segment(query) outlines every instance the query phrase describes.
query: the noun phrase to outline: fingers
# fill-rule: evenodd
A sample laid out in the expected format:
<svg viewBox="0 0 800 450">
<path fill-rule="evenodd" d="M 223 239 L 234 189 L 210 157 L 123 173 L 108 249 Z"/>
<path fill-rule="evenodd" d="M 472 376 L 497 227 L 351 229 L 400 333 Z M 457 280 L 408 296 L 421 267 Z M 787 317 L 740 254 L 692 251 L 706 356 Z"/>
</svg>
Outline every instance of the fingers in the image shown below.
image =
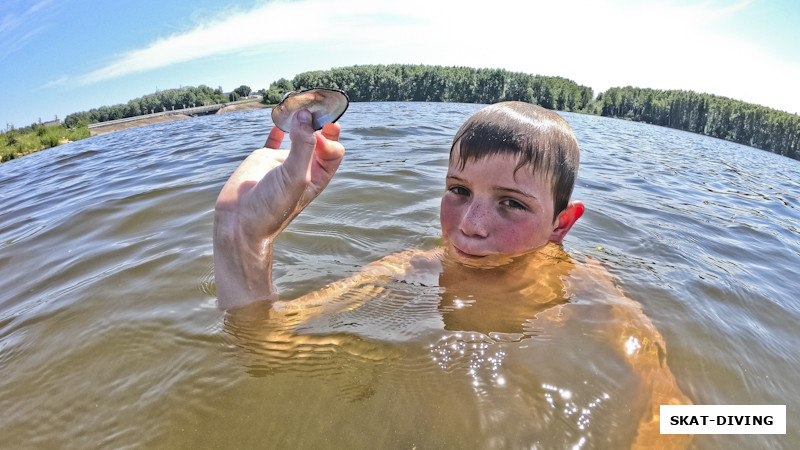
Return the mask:
<svg viewBox="0 0 800 450">
<path fill-rule="evenodd" d="M 321 133 L 326 139 L 333 141 L 338 141 L 340 136 L 341 126 L 337 124 L 333 123 L 328 123 L 323 126 Z"/>
<path fill-rule="evenodd" d="M 290 131 L 291 149 L 289 154 L 284 164 L 289 173 L 296 177 L 302 177 L 306 179 L 317 140 L 311 122 L 311 114 L 306 110 L 301 110 L 293 117 Z"/>
<path fill-rule="evenodd" d="M 343 157 L 344 151 L 344 147 L 338 142 L 340 135 L 341 128 L 338 124 L 328 123 L 323 128 L 317 135 L 316 154 L 319 160 L 323 161 L 339 160 Z"/>
<path fill-rule="evenodd" d="M 322 131 L 317 133 L 316 155 L 318 160 L 323 163 L 327 161 L 339 161 L 344 157 L 345 150 L 342 144 L 338 142 L 341 126 L 334 124 L 326 124 Z"/>
<path fill-rule="evenodd" d="M 274 125 L 266 142 L 264 147 L 271 149 L 279 149 L 285 135 L 285 133 Z"/>
</svg>

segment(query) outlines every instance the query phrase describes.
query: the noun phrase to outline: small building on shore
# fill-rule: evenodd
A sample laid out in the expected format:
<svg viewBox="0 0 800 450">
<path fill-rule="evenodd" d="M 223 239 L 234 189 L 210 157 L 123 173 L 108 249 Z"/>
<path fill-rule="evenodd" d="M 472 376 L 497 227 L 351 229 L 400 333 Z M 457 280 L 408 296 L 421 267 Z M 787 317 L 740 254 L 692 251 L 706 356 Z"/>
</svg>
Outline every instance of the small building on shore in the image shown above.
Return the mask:
<svg viewBox="0 0 800 450">
<path fill-rule="evenodd" d="M 39 124 L 46 127 L 53 126 L 57 126 L 62 124 L 62 120 L 56 116 L 55 120 L 45 122 L 41 122 L 41 118 Z"/>
</svg>

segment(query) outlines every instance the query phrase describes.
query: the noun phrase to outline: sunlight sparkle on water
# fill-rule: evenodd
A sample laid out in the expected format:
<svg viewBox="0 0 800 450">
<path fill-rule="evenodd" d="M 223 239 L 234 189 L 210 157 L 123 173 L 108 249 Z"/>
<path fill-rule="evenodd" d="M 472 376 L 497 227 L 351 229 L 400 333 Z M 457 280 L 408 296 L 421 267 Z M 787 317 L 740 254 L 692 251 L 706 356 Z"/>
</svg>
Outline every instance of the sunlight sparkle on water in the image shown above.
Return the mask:
<svg viewBox="0 0 800 450">
<path fill-rule="evenodd" d="M 500 351 L 490 354 L 486 354 L 490 344 L 482 341 L 487 337 L 480 334 L 469 334 L 465 336 L 461 333 L 457 333 L 438 345 L 431 344 L 429 347 L 432 354 L 432 359 L 442 369 L 448 369 L 449 365 L 468 357 L 466 373 L 472 378 L 472 384 L 475 388 L 490 381 L 496 387 L 506 386 L 506 379 L 501 373 L 503 360 L 506 356 L 506 352 Z M 453 343 L 450 338 L 456 338 Z"/>
<path fill-rule="evenodd" d="M 544 397 L 552 409 L 560 409 L 563 413 L 565 417 L 570 417 L 580 413 L 576 420 L 577 427 L 581 430 L 585 430 L 590 423 L 590 417 L 593 408 L 595 408 L 611 397 L 606 393 L 603 394 L 602 398 L 598 397 L 588 403 L 585 407 L 579 408 L 577 404 L 571 400 L 573 396 L 572 391 L 558 387 L 554 385 L 545 383 L 541 387 L 545 390 Z M 556 392 L 559 396 L 553 396 Z M 584 444 L 578 443 L 581 447 Z"/>
<path fill-rule="evenodd" d="M 625 344 L 626 351 L 628 355 L 631 355 L 636 351 L 641 348 L 641 344 L 640 344 L 638 339 L 632 336 L 631 335 Z"/>
</svg>

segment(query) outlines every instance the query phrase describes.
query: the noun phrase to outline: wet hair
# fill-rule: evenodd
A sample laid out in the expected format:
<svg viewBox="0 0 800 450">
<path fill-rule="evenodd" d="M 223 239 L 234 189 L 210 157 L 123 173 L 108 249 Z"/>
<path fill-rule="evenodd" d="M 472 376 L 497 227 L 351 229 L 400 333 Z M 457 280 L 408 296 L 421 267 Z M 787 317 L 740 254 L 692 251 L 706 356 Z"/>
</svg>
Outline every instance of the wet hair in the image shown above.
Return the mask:
<svg viewBox="0 0 800 450">
<path fill-rule="evenodd" d="M 514 101 L 494 104 L 477 112 L 464 123 L 454 137 L 450 152 L 450 159 L 457 157 L 462 171 L 468 162 L 475 162 L 489 156 L 510 154 L 520 158 L 514 173 L 524 167 L 529 167 L 531 171 L 545 175 L 550 183 L 554 202 L 554 221 L 568 205 L 573 189 L 579 165 L 579 148 L 577 139 L 567 121 L 555 112 L 529 103 Z M 458 144 L 458 153 L 453 153 Z"/>
</svg>

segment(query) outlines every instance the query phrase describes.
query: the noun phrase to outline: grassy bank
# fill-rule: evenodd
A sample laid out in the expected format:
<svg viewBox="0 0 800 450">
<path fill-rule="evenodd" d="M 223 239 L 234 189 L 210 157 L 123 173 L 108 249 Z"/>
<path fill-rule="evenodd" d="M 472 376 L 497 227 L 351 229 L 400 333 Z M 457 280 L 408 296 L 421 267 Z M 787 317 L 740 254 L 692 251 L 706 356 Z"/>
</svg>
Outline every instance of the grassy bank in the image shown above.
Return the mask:
<svg viewBox="0 0 800 450">
<path fill-rule="evenodd" d="M 0 134 L 0 162 L 5 162 L 35 152 L 60 145 L 67 142 L 74 141 L 90 137 L 90 133 L 87 125 L 80 125 L 68 130 L 64 125 L 50 126 L 33 125 L 22 129 L 13 129 Z"/>
</svg>

